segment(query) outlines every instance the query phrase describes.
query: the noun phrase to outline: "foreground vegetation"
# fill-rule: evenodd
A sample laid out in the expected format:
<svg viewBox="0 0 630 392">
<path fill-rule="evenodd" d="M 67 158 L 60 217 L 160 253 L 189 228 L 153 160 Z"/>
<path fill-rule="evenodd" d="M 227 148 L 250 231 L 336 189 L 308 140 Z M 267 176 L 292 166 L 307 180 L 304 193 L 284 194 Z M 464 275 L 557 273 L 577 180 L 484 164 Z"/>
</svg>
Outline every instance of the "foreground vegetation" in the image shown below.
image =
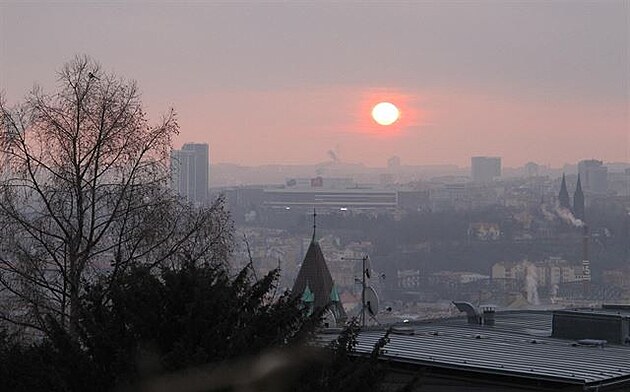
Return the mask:
<svg viewBox="0 0 630 392">
<path fill-rule="evenodd" d="M 169 156 L 172 138 L 179 131 L 175 113 L 172 109 L 155 126 L 148 123 L 136 84 L 106 72 L 88 56 L 78 56 L 59 70 L 57 91 L 48 94 L 36 86 L 23 103 L 10 107 L 0 95 L 0 332 L 0 391 L 91 391 L 134 390 L 177 391 L 226 390 L 367 391 L 379 388 L 383 373 L 376 355 L 362 360 L 352 355 L 357 328 L 353 324 L 326 350 L 317 349 L 312 340 L 320 321 L 320 314 L 306 315 L 296 298 L 277 292 L 278 270 L 258 280 L 251 277 L 251 265 L 233 274 L 227 265 L 233 246 L 233 224 L 221 198 L 206 206 L 192 206 L 169 189 Z"/>
<path fill-rule="evenodd" d="M 286 293 L 276 294 L 277 270 L 256 281 L 251 279 L 248 267 L 231 277 L 225 268 L 191 263 L 162 268 L 158 275 L 142 267 L 132 269 L 117 278 L 112 290 L 104 291 L 102 282 L 90 283 L 81 298 L 81 310 L 76 337 L 63 329 L 54 318 L 49 318 L 48 335 L 27 339 L 3 330 L 0 339 L 0 389 L 7 391 L 108 391 L 122 388 L 128 390 L 232 390 L 246 387 L 251 390 L 336 391 L 363 391 L 378 390 L 384 374 L 377 360 L 378 348 L 371 359 L 359 359 L 352 356 L 356 326 L 352 323 L 334 344 L 324 351 L 308 344 L 319 322 L 319 316 L 306 316 L 297 302 Z"/>
</svg>

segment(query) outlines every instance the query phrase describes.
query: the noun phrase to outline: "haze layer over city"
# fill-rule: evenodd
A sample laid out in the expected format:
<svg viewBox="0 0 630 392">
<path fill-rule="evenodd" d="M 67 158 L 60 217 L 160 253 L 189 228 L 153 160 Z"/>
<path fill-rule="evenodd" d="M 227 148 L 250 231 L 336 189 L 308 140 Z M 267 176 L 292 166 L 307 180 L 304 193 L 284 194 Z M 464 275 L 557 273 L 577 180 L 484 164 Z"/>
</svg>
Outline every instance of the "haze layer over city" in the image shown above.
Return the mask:
<svg viewBox="0 0 630 392">
<path fill-rule="evenodd" d="M 176 107 L 181 128 L 175 146 L 191 141 L 209 143 L 211 162 L 254 166 L 264 164 L 312 164 L 328 160 L 331 150 L 340 161 L 382 167 L 393 154 L 399 156 L 404 164 L 454 164 L 464 168 L 475 155 L 501 156 L 505 167 L 519 167 L 530 161 L 555 167 L 593 157 L 607 162 L 628 161 L 628 38 L 627 1 L 587 2 L 400 2 L 386 3 L 253 2 L 221 3 L 187 2 L 84 2 L 1 2 L 1 35 L 0 82 L 9 102 L 17 101 L 36 82 L 47 88 L 54 85 L 55 75 L 49 71 L 78 53 L 86 53 L 102 62 L 106 68 L 139 82 L 145 105 L 153 117 L 170 106 Z M 391 101 L 401 109 L 401 119 L 391 127 L 377 126 L 370 116 L 371 106 L 380 101 Z"/>
<path fill-rule="evenodd" d="M 619 392 L 630 388 L 630 1 L 271 1 L 0 1 L 0 391 L 185 391 L 189 390 L 308 391 L 582 391 Z"/>
</svg>

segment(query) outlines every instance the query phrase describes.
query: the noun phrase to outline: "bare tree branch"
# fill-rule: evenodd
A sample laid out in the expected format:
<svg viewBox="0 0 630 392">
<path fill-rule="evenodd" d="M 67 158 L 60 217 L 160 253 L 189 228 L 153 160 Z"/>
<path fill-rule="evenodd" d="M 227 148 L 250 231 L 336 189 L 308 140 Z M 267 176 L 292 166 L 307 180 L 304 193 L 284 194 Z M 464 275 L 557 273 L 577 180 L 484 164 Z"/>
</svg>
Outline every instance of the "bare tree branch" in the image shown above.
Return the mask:
<svg viewBox="0 0 630 392">
<path fill-rule="evenodd" d="M 231 222 L 221 200 L 198 210 L 182 201 L 168 188 L 170 143 L 178 128 L 176 113 L 171 109 L 157 125 L 150 126 L 143 110 L 136 84 L 102 71 L 100 65 L 86 56 L 77 56 L 59 71 L 57 92 L 48 95 L 36 86 L 21 105 L 11 108 L 0 98 L 0 296 L 21 304 L 22 308 L 0 309 L 0 318 L 44 329 L 43 320 L 50 316 L 72 333 L 78 322 L 80 300 L 85 282 L 99 275 L 107 275 L 112 285 L 119 273 L 134 265 L 157 266 L 167 262 L 201 262 L 215 263 L 226 260 L 231 248 Z"/>
</svg>

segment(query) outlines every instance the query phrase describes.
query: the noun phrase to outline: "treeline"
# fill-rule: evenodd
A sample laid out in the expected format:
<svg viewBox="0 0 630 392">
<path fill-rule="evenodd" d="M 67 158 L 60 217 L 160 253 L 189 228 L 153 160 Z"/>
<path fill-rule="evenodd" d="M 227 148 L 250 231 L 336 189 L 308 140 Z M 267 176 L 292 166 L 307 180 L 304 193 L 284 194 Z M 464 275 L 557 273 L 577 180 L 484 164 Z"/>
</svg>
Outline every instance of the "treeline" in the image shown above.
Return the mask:
<svg viewBox="0 0 630 392">
<path fill-rule="evenodd" d="M 132 269 L 119 277 L 112 290 L 106 291 L 101 282 L 90 283 L 81 298 L 81 312 L 75 337 L 53 319 L 49 318 L 45 335 L 27 337 L 9 333 L 7 329 L 0 331 L 0 389 L 4 391 L 110 391 L 114 390 L 145 391 L 219 391 L 240 390 L 263 391 L 367 391 L 380 390 L 385 372 L 376 358 L 360 359 L 351 357 L 357 328 L 353 324 L 327 349 L 318 349 L 312 344 L 319 322 L 318 315 L 307 316 L 298 304 L 298 300 L 275 290 L 279 271 L 273 271 L 258 281 L 251 279 L 250 266 L 231 277 L 225 268 L 207 265 L 186 264 L 181 266 L 161 268 L 157 275 L 142 267 Z"/>
</svg>

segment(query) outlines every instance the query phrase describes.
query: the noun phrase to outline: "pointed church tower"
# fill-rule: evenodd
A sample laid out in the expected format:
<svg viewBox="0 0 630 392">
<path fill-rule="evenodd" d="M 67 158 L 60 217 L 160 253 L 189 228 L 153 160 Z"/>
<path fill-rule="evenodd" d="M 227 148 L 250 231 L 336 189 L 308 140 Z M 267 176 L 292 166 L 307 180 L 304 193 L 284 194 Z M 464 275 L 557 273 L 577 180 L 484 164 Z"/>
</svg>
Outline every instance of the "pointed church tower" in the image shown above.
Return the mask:
<svg viewBox="0 0 630 392">
<path fill-rule="evenodd" d="M 584 194 L 582 190 L 580 175 L 578 173 L 578 178 L 576 188 L 574 195 L 573 204 L 573 210 L 575 217 L 583 221 L 585 220 L 585 203 Z"/>
<path fill-rule="evenodd" d="M 566 184 L 565 175 L 563 172 L 561 187 L 559 195 L 559 201 L 560 207 L 565 208 L 571 211 L 571 207 L 568 192 Z"/>
<path fill-rule="evenodd" d="M 301 267 L 299 271 L 292 290 L 292 295 L 300 297 L 305 305 L 314 310 L 321 309 L 329 305 L 329 308 L 338 323 L 346 319 L 346 315 L 340 300 L 333 280 L 328 268 L 322 251 L 316 236 L 316 227 L 315 220 L 316 214 L 314 214 L 313 236 Z"/>
</svg>

